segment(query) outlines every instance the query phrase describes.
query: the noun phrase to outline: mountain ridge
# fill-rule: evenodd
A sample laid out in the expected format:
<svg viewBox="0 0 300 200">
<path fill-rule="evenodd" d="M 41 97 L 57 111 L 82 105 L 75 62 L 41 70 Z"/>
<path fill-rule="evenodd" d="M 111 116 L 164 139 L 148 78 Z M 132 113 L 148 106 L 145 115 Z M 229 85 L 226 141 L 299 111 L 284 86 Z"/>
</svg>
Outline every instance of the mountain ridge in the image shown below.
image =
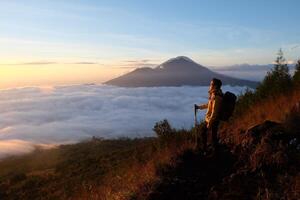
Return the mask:
<svg viewBox="0 0 300 200">
<path fill-rule="evenodd" d="M 215 72 L 185 56 L 177 56 L 179 57 L 172 58 L 160 64 L 154 68 L 147 67 L 137 68 L 131 72 L 116 78 L 110 80 L 104 83 L 105 84 L 124 87 L 148 87 L 171 86 L 181 86 L 185 85 L 198 86 L 208 86 L 212 78 L 216 78 L 221 79 L 224 85 L 245 86 L 255 88 L 258 84 L 258 82 L 247 80 L 235 78 Z"/>
</svg>

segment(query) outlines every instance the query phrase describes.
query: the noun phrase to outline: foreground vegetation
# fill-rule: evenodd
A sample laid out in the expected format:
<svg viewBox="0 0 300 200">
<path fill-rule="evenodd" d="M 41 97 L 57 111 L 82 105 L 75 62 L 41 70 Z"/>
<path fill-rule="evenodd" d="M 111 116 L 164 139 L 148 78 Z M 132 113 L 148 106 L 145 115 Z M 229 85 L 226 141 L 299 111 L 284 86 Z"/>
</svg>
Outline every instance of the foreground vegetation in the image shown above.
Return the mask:
<svg viewBox="0 0 300 200">
<path fill-rule="evenodd" d="M 186 131 L 182 130 L 175 133 L 176 137 L 130 139 L 126 138 L 111 140 L 105 140 L 94 138 L 92 140 L 70 145 L 63 145 L 57 148 L 48 150 L 37 150 L 30 154 L 22 156 L 8 158 L 0 162 L 0 195 L 1 199 L 66 199 L 70 198 L 77 199 L 125 199 L 131 197 L 139 187 L 147 185 L 150 187 L 153 182 L 157 181 L 156 173 L 166 167 L 172 165 L 175 158 L 187 149 L 193 148 L 191 139 Z"/>
<path fill-rule="evenodd" d="M 282 55 L 279 55 L 275 66 L 256 91 L 248 91 L 239 97 L 236 110 L 231 120 L 227 123 L 221 124 L 220 137 L 222 144 L 222 151 L 219 157 L 205 156 L 195 148 L 195 138 L 200 134 L 197 126 L 190 130 L 173 130 L 167 120 L 156 123 L 153 130 L 157 133 L 157 137 L 133 139 L 124 138 L 113 140 L 105 140 L 97 138 L 76 144 L 64 145 L 48 150 L 37 149 L 34 153 L 21 156 L 8 158 L 0 162 L 0 199 L 165 199 L 184 196 L 196 199 L 202 198 L 220 199 L 300 199 L 300 101 L 300 62 L 297 63 L 295 76 L 291 77 L 288 72 Z"/>
</svg>

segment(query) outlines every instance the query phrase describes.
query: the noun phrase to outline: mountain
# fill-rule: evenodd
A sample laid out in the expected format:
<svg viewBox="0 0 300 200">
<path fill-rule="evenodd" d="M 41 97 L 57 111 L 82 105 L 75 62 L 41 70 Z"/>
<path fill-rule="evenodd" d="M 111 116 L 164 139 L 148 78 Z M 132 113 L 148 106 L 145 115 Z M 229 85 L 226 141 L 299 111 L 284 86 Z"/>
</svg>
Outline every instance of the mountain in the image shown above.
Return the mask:
<svg viewBox="0 0 300 200">
<path fill-rule="evenodd" d="M 199 64 L 187 57 L 183 56 L 178 56 L 180 57 L 173 58 L 161 64 L 154 68 L 145 67 L 141 68 L 138 68 L 131 72 L 111 80 L 105 82 L 105 84 L 118 86 L 125 87 L 142 87 L 165 86 L 181 86 L 185 85 L 198 86 L 208 86 L 212 78 L 216 78 L 221 79 L 224 85 L 234 85 L 254 87 L 257 86 L 258 82 L 246 80 L 235 78 L 214 72 L 207 68 Z"/>
</svg>

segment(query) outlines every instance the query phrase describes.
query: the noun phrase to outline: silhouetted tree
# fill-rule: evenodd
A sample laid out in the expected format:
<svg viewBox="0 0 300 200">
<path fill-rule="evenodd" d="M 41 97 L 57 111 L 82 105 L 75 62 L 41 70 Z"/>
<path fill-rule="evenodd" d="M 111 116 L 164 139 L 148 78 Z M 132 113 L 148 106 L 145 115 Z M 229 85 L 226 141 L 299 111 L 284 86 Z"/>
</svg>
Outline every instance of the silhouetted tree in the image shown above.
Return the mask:
<svg viewBox="0 0 300 200">
<path fill-rule="evenodd" d="M 287 65 L 287 63 L 284 57 L 282 49 L 279 49 L 276 60 L 275 61 L 274 66 L 272 70 L 268 72 L 261 84 L 258 86 L 257 91 L 257 95 L 261 97 L 265 97 L 267 96 L 274 95 L 274 96 L 279 93 L 287 91 L 291 88 L 292 84 L 292 81 L 291 76 L 289 73 L 289 69 Z"/>
<path fill-rule="evenodd" d="M 296 86 L 300 86 L 300 59 L 299 59 L 296 64 L 295 67 L 295 72 L 293 76 L 293 81 Z"/>
<path fill-rule="evenodd" d="M 158 137 L 163 138 L 171 136 L 174 130 L 172 129 L 170 124 L 169 123 L 165 118 L 163 121 L 160 121 L 155 124 L 153 130 L 156 134 Z"/>
</svg>

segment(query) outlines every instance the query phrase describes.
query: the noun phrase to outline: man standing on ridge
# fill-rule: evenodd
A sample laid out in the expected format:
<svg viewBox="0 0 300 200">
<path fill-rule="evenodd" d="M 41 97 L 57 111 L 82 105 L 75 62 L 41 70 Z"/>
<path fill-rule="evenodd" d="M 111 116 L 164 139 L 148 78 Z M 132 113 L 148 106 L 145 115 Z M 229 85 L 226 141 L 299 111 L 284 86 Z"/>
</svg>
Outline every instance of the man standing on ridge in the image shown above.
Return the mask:
<svg viewBox="0 0 300 200">
<path fill-rule="evenodd" d="M 220 121 L 220 115 L 223 96 L 223 94 L 221 88 L 222 84 L 221 80 L 214 78 L 213 78 L 210 83 L 209 92 L 208 90 L 209 96 L 209 100 L 207 104 L 199 105 L 195 105 L 195 110 L 200 109 L 207 109 L 207 110 L 204 123 L 200 130 L 202 135 L 203 149 L 205 151 L 206 151 L 207 145 L 207 135 L 209 131 L 211 132 L 212 136 L 212 143 L 214 150 L 216 150 L 218 143 L 218 135 L 217 137 L 218 128 Z"/>
</svg>

